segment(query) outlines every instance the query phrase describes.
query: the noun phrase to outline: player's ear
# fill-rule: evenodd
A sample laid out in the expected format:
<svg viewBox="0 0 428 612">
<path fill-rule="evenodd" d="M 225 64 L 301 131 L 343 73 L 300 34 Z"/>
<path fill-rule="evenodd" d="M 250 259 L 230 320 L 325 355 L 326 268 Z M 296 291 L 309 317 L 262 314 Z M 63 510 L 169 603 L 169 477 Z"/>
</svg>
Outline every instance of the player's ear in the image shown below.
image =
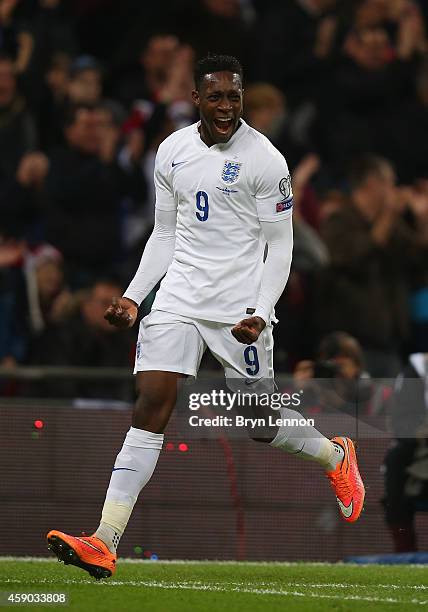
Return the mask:
<svg viewBox="0 0 428 612">
<path fill-rule="evenodd" d="M 192 99 L 194 104 L 198 109 L 200 105 L 200 98 L 199 93 L 197 90 L 193 90 L 192 93 Z"/>
</svg>

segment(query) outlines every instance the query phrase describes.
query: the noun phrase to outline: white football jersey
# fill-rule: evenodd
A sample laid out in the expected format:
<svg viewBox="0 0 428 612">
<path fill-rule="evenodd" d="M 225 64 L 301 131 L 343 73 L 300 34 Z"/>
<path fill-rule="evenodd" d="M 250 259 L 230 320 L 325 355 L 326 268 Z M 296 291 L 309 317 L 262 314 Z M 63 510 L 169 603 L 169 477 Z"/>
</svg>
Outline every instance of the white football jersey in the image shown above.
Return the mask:
<svg viewBox="0 0 428 612">
<path fill-rule="evenodd" d="M 293 202 L 290 176 L 285 159 L 267 138 L 241 120 L 241 125 L 228 142 L 209 147 L 202 141 L 198 129 L 200 122 L 173 133 L 159 146 L 155 166 L 156 208 L 166 211 L 177 210 L 177 224 L 174 256 L 151 308 L 205 320 L 233 324 L 253 313 L 256 306 L 261 281 L 265 243 L 259 221 L 276 222 L 291 216 Z"/>
</svg>

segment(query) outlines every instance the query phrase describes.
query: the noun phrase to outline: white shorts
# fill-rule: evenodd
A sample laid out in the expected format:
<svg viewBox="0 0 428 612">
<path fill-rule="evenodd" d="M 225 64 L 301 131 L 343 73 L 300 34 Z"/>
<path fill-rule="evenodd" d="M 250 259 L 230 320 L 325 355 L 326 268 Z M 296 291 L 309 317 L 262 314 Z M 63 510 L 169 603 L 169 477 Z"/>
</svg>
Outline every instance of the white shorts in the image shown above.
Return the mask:
<svg viewBox="0 0 428 612">
<path fill-rule="evenodd" d="M 134 372 L 155 370 L 176 372 L 196 377 L 202 357 L 207 347 L 224 368 L 226 378 L 243 378 L 247 380 L 273 379 L 273 338 L 271 326 L 266 326 L 255 343 L 248 345 L 240 343 L 230 333 L 234 325 L 195 319 L 158 310 L 154 310 L 141 320 L 139 331 Z"/>
</svg>

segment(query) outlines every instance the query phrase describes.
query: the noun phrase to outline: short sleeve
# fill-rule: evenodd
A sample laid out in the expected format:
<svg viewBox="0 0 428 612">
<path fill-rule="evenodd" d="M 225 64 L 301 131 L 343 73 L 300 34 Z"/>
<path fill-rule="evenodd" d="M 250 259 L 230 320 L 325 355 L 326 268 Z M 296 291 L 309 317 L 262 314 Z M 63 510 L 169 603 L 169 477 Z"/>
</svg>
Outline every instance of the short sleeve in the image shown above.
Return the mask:
<svg viewBox="0 0 428 612">
<path fill-rule="evenodd" d="M 169 177 L 169 166 L 167 162 L 165 154 L 161 145 L 158 150 L 155 161 L 154 178 L 156 201 L 156 208 L 165 211 L 173 211 L 177 209 L 177 205 L 173 193 Z"/>
<path fill-rule="evenodd" d="M 291 178 L 285 158 L 276 150 L 256 171 L 255 194 L 258 216 L 260 221 L 270 222 L 274 222 L 286 219 L 292 215 L 293 199 Z"/>
</svg>

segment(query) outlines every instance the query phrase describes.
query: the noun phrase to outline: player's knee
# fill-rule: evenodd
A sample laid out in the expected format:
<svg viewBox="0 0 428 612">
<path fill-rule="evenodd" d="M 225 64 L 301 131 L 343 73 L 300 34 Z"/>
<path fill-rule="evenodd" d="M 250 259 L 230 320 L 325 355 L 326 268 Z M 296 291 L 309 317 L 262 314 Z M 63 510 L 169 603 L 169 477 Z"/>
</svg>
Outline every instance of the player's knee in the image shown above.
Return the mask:
<svg viewBox="0 0 428 612">
<path fill-rule="evenodd" d="M 171 398 L 167 394 L 163 393 L 155 393 L 149 392 L 146 390 L 139 393 L 136 402 L 135 407 L 135 411 L 142 414 L 158 413 L 170 407 L 171 402 Z"/>
<path fill-rule="evenodd" d="M 170 415 L 174 407 L 175 399 L 168 393 L 164 390 L 147 388 L 141 389 L 138 389 L 138 395 L 133 414 L 133 426 L 138 428 L 143 429 L 157 433 L 162 433 L 168 423 Z"/>
</svg>

